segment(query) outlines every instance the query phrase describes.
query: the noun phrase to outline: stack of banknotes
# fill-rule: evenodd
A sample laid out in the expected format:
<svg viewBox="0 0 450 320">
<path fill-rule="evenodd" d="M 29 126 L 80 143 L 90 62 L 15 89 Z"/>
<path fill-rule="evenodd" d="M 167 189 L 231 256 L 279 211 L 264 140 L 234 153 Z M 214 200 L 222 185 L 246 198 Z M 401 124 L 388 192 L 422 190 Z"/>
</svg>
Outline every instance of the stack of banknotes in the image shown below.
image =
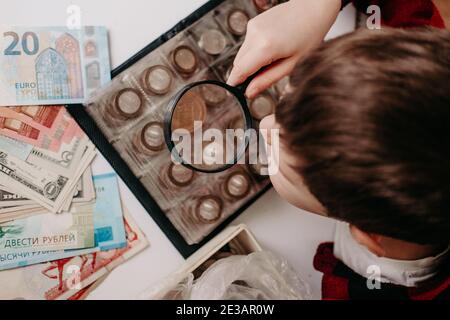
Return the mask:
<svg viewBox="0 0 450 320">
<path fill-rule="evenodd" d="M 66 211 L 73 205 L 80 206 L 91 201 L 95 196 L 94 188 L 91 176 L 90 165 L 96 154 L 96 148 L 63 106 L 30 106 L 28 107 L 0 107 L 0 222 L 14 218 L 23 217 L 43 208 L 54 213 Z"/>
<path fill-rule="evenodd" d="M 149 244 L 121 203 L 116 174 L 93 175 L 91 165 L 97 153 L 95 146 L 70 115 L 62 104 L 82 102 L 91 93 L 110 80 L 107 39 L 105 29 L 98 27 L 88 27 L 70 32 L 64 28 L 0 28 L 4 50 L 0 55 L 0 142 L 0 299 L 82 299 L 97 286 L 111 270 L 145 248 Z M 17 47 L 16 39 L 24 38 Z"/>
<path fill-rule="evenodd" d="M 0 299 L 80 299 L 96 287 L 109 271 L 146 247 L 147 241 L 121 203 L 116 174 L 92 175 L 90 166 L 96 154 L 96 148 L 63 106 L 30 106 L 26 107 L 0 107 L 0 281 L 2 285 Z"/>
</svg>

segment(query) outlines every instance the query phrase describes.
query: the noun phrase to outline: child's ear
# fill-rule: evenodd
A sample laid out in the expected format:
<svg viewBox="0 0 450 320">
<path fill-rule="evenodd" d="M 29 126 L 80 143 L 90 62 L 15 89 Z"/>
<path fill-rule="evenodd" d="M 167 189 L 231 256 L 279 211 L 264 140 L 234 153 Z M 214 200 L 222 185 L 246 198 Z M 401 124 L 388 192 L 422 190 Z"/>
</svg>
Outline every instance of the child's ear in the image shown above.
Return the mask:
<svg viewBox="0 0 450 320">
<path fill-rule="evenodd" d="M 355 226 L 351 225 L 350 229 L 352 234 L 357 242 L 365 246 L 373 253 L 379 257 L 384 257 L 386 253 L 381 244 L 381 236 L 373 233 L 367 233 L 361 230 Z"/>
</svg>

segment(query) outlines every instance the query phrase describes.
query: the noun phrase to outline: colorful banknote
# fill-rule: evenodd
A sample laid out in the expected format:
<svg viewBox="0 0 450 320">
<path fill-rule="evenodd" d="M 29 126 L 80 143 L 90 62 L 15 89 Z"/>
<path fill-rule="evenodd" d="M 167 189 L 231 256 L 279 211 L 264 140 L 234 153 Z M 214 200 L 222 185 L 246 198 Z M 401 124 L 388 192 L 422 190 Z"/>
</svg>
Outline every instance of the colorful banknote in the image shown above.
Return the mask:
<svg viewBox="0 0 450 320">
<path fill-rule="evenodd" d="M 24 141 L 20 140 L 20 137 L 14 138 L 7 137 L 0 133 L 0 188 L 5 191 L 16 194 L 33 201 L 54 212 L 59 212 L 64 209 L 68 209 L 79 185 L 80 178 L 86 170 L 96 155 L 95 147 L 75 123 L 68 132 L 60 133 L 61 143 L 57 149 L 53 150 L 34 146 L 24 148 Z M 62 117 L 69 116 L 66 110 L 60 108 Z M 8 203 L 4 202 L 0 207 L 7 207 Z M 52 107 L 44 107 L 45 111 Z"/>
<path fill-rule="evenodd" d="M 51 261 L 69 258 L 74 256 L 83 255 L 95 252 L 113 249 L 121 248 L 126 245 L 126 237 L 123 222 L 123 212 L 121 204 L 116 173 L 94 176 L 94 183 L 96 191 L 96 201 L 94 207 L 93 221 L 94 223 L 94 235 L 95 247 L 91 248 L 75 250 L 53 251 L 18 252 L 7 254 L 0 254 L 0 270 L 10 269 L 30 265 L 47 261 Z"/>
<path fill-rule="evenodd" d="M 0 255 L 10 254 L 16 252 L 27 252 L 51 250 L 62 250 L 94 247 L 94 224 L 93 219 L 94 203 L 88 204 L 73 205 L 71 211 L 59 214 L 55 214 L 46 212 L 23 219 L 19 219 L 6 223 L 0 225 Z"/>
<path fill-rule="evenodd" d="M 30 105 L 46 105 L 80 103 L 84 102 L 93 92 L 110 81 L 109 50 L 107 32 L 104 27 L 93 27 L 89 26 L 78 29 L 69 29 L 65 27 L 37 27 L 1 26 L 0 31 L 1 38 L 0 67 L 0 106 Z"/>
<path fill-rule="evenodd" d="M 38 208 L 44 209 L 34 201 L 27 198 L 19 194 L 5 190 L 8 188 L 0 186 L 0 223 L 3 223 L 12 219 L 7 219 L 5 214 L 14 211 L 18 211 L 22 209 Z M 89 166 L 85 171 L 75 187 L 73 192 L 73 196 L 67 198 L 67 203 L 63 206 L 63 211 L 69 211 L 71 205 L 75 203 L 84 203 L 89 202 L 95 199 L 95 192 L 92 177 L 91 169 Z M 2 138 L 0 135 L 0 145 Z"/>
<path fill-rule="evenodd" d="M 0 134 L 24 143 L 30 146 L 38 147 L 42 149 L 56 152 L 60 150 L 61 146 L 66 144 L 70 144 L 75 137 L 79 137 L 84 134 L 75 121 L 68 113 L 64 107 L 60 106 L 20 106 L 18 107 L 0 107 Z"/>
<path fill-rule="evenodd" d="M 21 194 L 37 202 L 44 207 L 54 212 L 58 212 L 71 189 L 70 182 L 70 177 L 57 174 L 41 168 L 35 164 L 27 162 L 13 156 L 6 150 L 0 149 L 0 184 L 17 194 Z"/>
<path fill-rule="evenodd" d="M 25 161 L 31 152 L 33 148 L 33 146 L 11 138 L 6 136 L 1 135 L 1 128 L 0 130 L 0 149 L 5 150 L 7 150 L 13 154 L 18 158 Z"/>
<path fill-rule="evenodd" d="M 89 294 L 101 285 L 107 277 L 107 274 L 105 275 L 89 285 L 85 287 L 67 299 L 68 300 L 82 300 L 86 299 Z"/>
<path fill-rule="evenodd" d="M 147 247 L 148 243 L 144 236 L 132 219 L 126 212 L 124 220 L 126 235 L 126 247 L 119 249 L 115 249 L 70 257 L 50 262 L 0 272 L 0 282 L 2 285 L 2 290 L 0 290 L 0 299 L 45 299 L 49 300 L 60 299 L 69 299 L 99 279 L 103 278 L 106 275 L 114 268 L 123 263 Z"/>
<path fill-rule="evenodd" d="M 96 175 L 93 178 L 97 200 L 95 204 L 95 213 L 94 217 L 95 235 L 96 244 L 100 250 L 107 250 L 119 247 L 126 244 L 126 239 L 123 221 L 123 214 L 117 179 L 117 175 L 114 173 L 108 173 L 110 174 Z"/>
<path fill-rule="evenodd" d="M 27 107 L 0 107 L 0 150 L 7 150 L 9 154 L 28 163 L 36 164 L 42 168 L 66 176 L 70 176 L 76 173 L 84 163 L 83 157 L 90 157 L 94 147 L 87 137 L 63 106 L 29 106 Z M 36 201 L 28 198 L 22 194 L 0 187 L 0 223 L 19 217 L 21 212 L 29 213 L 30 206 L 36 208 Z M 60 210 L 68 211 L 72 203 L 89 202 L 95 197 L 90 169 L 88 167 L 73 187 Z M 11 213 L 15 207 L 15 212 L 10 216 L 2 213 Z M 82 151 L 87 148 L 92 151 L 87 153 Z"/>
<path fill-rule="evenodd" d="M 80 154 L 80 161 L 76 163 L 70 169 L 66 168 L 64 164 L 60 163 L 54 165 L 54 170 L 51 169 L 51 161 L 55 158 L 48 158 L 34 157 L 25 161 L 14 156 L 10 151 L 0 148 L 0 184 L 3 188 L 7 187 L 7 191 L 22 195 L 27 198 L 33 200 L 45 208 L 53 212 L 60 212 L 66 202 L 68 197 L 73 197 L 73 193 L 80 178 L 83 173 L 93 160 L 96 154 L 94 146 L 89 142 L 80 147 L 77 152 Z"/>
</svg>

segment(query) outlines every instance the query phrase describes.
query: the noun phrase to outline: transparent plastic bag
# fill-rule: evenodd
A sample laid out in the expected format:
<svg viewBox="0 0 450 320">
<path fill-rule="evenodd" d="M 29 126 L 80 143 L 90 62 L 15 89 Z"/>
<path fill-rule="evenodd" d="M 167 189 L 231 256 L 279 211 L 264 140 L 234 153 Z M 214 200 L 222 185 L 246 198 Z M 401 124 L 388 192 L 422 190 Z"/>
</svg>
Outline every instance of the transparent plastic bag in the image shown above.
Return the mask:
<svg viewBox="0 0 450 320">
<path fill-rule="evenodd" d="M 163 295 L 159 295 L 159 298 L 165 299 L 208 300 L 282 300 L 311 299 L 310 289 L 308 285 L 294 270 L 290 268 L 286 261 L 279 259 L 269 252 L 263 251 L 252 253 L 248 255 L 237 255 L 222 259 L 216 262 L 204 272 L 200 278 L 194 280 L 192 274 L 186 277 L 175 286 L 168 290 Z"/>
</svg>

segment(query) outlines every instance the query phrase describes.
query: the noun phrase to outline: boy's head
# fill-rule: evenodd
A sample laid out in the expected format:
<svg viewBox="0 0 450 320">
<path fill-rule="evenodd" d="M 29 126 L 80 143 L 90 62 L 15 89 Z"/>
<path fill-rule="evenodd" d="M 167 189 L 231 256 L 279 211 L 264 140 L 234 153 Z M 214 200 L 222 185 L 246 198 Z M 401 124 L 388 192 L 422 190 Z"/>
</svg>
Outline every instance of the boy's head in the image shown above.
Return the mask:
<svg viewBox="0 0 450 320">
<path fill-rule="evenodd" d="M 293 75 L 292 82 L 295 92 L 287 101 L 278 107 L 275 117 L 264 119 L 261 126 L 268 129 L 278 126 L 281 130 L 280 171 L 271 180 L 280 194 L 295 205 L 311 211 L 346 221 L 366 232 L 420 244 L 449 244 L 450 235 L 450 32 L 441 30 L 386 30 L 380 31 L 362 31 L 327 42 L 299 65 Z"/>
</svg>

